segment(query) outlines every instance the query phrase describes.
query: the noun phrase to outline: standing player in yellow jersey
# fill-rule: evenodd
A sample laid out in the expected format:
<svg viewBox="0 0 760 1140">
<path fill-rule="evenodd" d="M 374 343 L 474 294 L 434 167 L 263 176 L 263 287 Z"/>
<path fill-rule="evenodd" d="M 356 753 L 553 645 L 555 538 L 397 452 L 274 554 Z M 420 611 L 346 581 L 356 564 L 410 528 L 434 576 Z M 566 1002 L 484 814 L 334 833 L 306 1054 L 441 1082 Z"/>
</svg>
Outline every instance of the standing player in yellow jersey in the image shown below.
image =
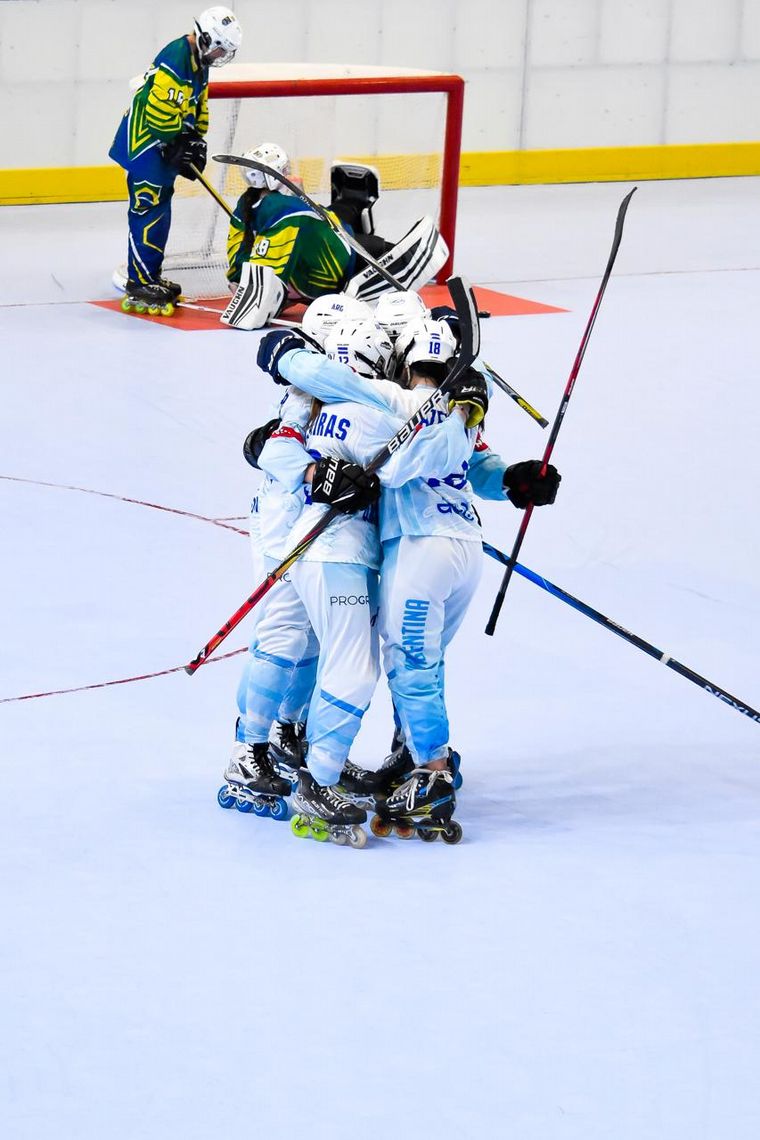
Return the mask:
<svg viewBox="0 0 760 1140">
<path fill-rule="evenodd" d="M 181 287 L 160 277 L 171 221 L 171 203 L 177 174 L 192 179 L 191 164 L 202 171 L 206 161 L 205 135 L 208 129 L 208 69 L 230 63 L 241 44 L 242 32 L 238 20 L 227 7 L 217 6 L 204 10 L 195 22 L 194 31 L 169 43 L 157 55 L 141 81 L 120 124 L 108 155 L 126 170 L 129 195 L 129 226 L 127 300 L 148 306 L 164 306 L 178 297 Z"/>
</svg>

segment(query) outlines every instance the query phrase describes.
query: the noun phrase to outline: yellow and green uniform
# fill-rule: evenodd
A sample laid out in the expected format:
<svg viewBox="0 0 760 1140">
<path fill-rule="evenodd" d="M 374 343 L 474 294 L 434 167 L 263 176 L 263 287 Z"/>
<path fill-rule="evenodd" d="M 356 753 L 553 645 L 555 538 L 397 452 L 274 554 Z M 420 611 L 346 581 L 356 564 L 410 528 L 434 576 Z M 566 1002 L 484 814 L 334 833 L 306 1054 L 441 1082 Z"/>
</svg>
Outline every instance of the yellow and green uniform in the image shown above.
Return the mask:
<svg viewBox="0 0 760 1140">
<path fill-rule="evenodd" d="M 156 279 L 160 273 L 171 221 L 171 201 L 178 170 L 163 159 L 161 144 L 172 141 L 186 128 L 194 128 L 204 135 L 208 128 L 208 68 L 200 63 L 186 35 L 167 44 L 157 55 L 121 121 L 108 155 L 126 170 L 129 193 L 129 277 L 142 282 Z"/>
<path fill-rule="evenodd" d="M 238 200 L 230 224 L 228 235 L 228 280 L 239 283 L 243 264 L 248 261 L 271 268 L 290 291 L 309 301 L 323 295 L 340 291 L 354 271 L 356 254 L 327 223 L 297 198 L 274 191 L 263 194 L 258 190 L 249 189 Z"/>
</svg>

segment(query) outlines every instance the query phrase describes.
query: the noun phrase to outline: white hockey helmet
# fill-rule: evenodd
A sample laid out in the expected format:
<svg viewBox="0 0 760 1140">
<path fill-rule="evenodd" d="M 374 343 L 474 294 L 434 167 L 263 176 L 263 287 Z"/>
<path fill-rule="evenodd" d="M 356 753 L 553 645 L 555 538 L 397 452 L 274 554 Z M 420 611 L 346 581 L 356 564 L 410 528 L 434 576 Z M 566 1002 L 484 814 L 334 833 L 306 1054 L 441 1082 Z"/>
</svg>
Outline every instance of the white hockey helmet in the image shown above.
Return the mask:
<svg viewBox="0 0 760 1140">
<path fill-rule="evenodd" d="M 221 6 L 213 6 L 203 11 L 195 21 L 197 47 L 202 62 L 209 66 L 218 67 L 223 66 L 233 60 L 242 40 L 242 30 L 238 19 L 229 8 Z"/>
<path fill-rule="evenodd" d="M 454 356 L 457 350 L 456 338 L 447 322 L 434 320 L 429 317 L 410 323 L 399 336 L 395 344 L 395 359 L 398 370 L 420 363 L 444 364 Z"/>
<path fill-rule="evenodd" d="M 284 149 L 278 144 L 265 142 L 252 149 L 245 152 L 243 157 L 260 161 L 289 177 L 291 172 L 289 157 Z M 291 194 L 290 190 L 273 176 L 260 170 L 242 167 L 243 176 L 252 188 L 260 189 L 276 190 L 284 194 Z"/>
<path fill-rule="evenodd" d="M 323 346 L 328 333 L 339 325 L 352 321 L 358 323 L 372 318 L 372 310 L 367 303 L 343 294 L 328 294 L 314 300 L 307 308 L 302 319 L 302 330 Z"/>
<path fill-rule="evenodd" d="M 337 326 L 328 333 L 323 347 L 328 358 L 346 365 L 359 375 L 368 378 L 387 378 L 393 354 L 393 346 L 385 331 L 371 318 L 358 323 L 352 322 Z"/>
<path fill-rule="evenodd" d="M 412 322 L 428 317 L 430 312 L 419 294 L 410 290 L 405 290 L 386 293 L 379 298 L 374 315 L 376 322 L 384 328 L 391 340 L 395 342 L 400 333 Z"/>
</svg>

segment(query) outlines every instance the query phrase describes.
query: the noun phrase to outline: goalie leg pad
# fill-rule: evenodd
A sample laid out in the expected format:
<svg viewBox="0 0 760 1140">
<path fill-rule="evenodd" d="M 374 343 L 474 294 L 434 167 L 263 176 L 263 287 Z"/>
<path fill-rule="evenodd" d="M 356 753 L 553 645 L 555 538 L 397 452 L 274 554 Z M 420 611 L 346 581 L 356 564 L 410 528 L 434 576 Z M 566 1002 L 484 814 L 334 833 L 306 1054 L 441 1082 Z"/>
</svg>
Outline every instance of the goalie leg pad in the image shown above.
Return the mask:
<svg viewBox="0 0 760 1140">
<path fill-rule="evenodd" d="M 263 327 L 280 312 L 287 298 L 287 290 L 272 268 L 248 261 L 243 265 L 240 282 L 234 294 L 220 318 L 221 322 L 235 328 L 251 330 Z"/>
<path fill-rule="evenodd" d="M 424 217 L 414 225 L 402 239 L 377 261 L 393 276 L 404 290 L 416 290 L 432 279 L 445 262 L 449 252 L 445 242 L 430 217 Z M 375 301 L 384 293 L 392 291 L 393 287 L 383 278 L 373 266 L 369 265 L 361 272 L 350 279 L 344 291 L 349 295 L 368 302 Z"/>
<path fill-rule="evenodd" d="M 357 164 L 333 163 L 331 167 L 331 208 L 341 220 L 351 225 L 357 233 L 374 234 L 374 225 L 372 215 L 372 207 L 378 201 L 380 191 L 378 171 L 374 167 Z"/>
</svg>

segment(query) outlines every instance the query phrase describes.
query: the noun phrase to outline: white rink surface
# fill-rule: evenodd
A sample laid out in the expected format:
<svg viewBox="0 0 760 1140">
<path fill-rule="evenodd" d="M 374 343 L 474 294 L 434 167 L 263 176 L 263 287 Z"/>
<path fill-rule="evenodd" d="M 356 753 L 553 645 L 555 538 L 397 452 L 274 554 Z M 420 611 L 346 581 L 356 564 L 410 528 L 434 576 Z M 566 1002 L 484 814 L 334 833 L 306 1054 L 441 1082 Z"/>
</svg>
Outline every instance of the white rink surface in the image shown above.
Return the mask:
<svg viewBox="0 0 760 1140">
<path fill-rule="evenodd" d="M 419 1136 L 548 1140 L 755 1140 L 759 1134 L 760 727 L 529 583 L 515 577 L 493 640 L 482 633 L 501 571 L 489 560 L 469 621 L 449 654 L 450 708 L 465 779 L 458 811 L 466 836 L 460 847 L 372 840 L 363 852 L 294 839 L 287 825 L 218 809 L 215 797 L 231 742 L 240 659 L 123 686 L 0 705 L 0 908 L 0 1133 L 11 1140 L 97 1140 Z M 80 303 L 107 294 L 110 269 L 123 257 L 122 205 L 3 209 L 1 474 L 30 482 L 0 481 L 3 525 L 1 698 L 90 684 L 183 665 L 251 590 L 247 541 L 207 522 L 39 483 L 80 487 L 217 518 L 245 514 L 255 478 L 239 452 L 246 431 L 268 418 L 273 389 L 252 367 L 256 334 L 177 332 Z M 760 310 L 759 182 L 752 179 L 642 185 L 633 200 L 617 265 L 553 456 L 565 479 L 555 508 L 534 513 L 522 561 L 754 706 L 760 706 L 758 314 Z M 495 319 L 483 326 L 485 356 L 551 419 L 557 407 L 605 265 L 623 185 L 495 189 L 464 192 L 457 268 L 477 282 L 568 308 L 567 314 Z M 487 434 L 493 446 L 515 460 L 540 455 L 547 437 L 506 398 L 495 396 Z M 380 690 L 354 750 L 357 761 L 378 765 L 390 739 L 388 699 Z M 515 510 L 485 505 L 486 537 L 509 551 L 520 519 Z M 245 644 L 245 625 L 226 644 Z"/>
</svg>

